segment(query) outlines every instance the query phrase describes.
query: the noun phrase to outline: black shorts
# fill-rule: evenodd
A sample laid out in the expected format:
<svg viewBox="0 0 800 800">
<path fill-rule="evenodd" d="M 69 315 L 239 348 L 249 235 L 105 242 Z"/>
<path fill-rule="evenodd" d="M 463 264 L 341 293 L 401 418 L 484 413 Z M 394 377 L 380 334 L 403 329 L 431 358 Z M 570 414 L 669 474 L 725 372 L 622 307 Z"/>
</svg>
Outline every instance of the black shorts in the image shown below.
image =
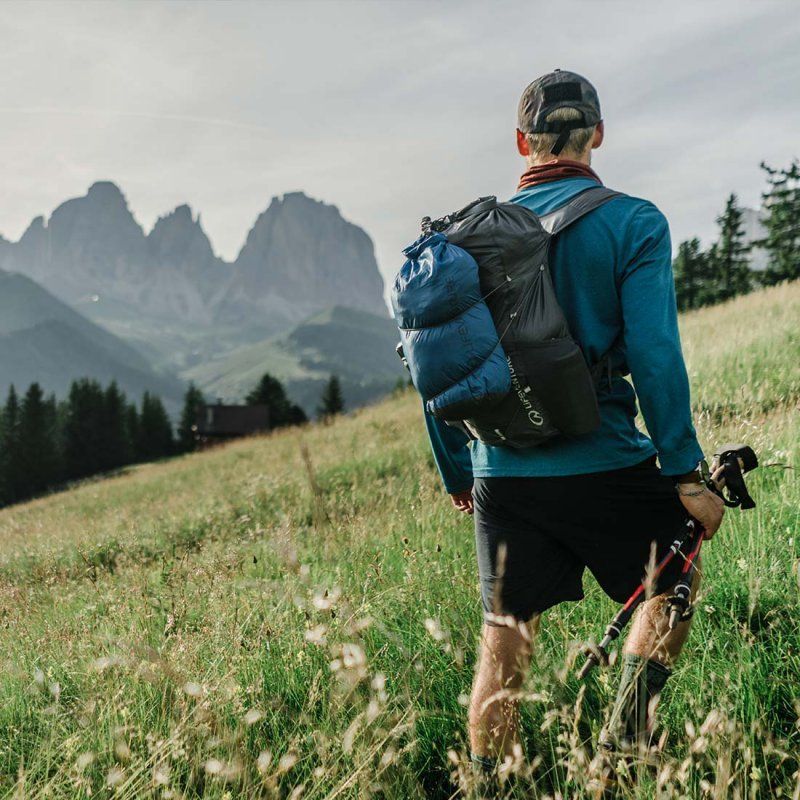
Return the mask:
<svg viewBox="0 0 800 800">
<path fill-rule="evenodd" d="M 605 592 L 616 602 L 623 603 L 643 579 L 655 541 L 657 560 L 664 556 L 675 538 L 685 533 L 688 517 L 670 479 L 661 475 L 653 457 L 635 466 L 612 471 L 565 477 L 476 478 L 473 491 L 475 531 L 482 598 L 486 621 L 491 624 L 493 615 L 511 616 L 524 621 L 560 602 L 583 599 L 582 576 L 587 566 Z M 677 581 L 683 561 L 676 557 L 664 571 L 656 587 L 656 593 L 665 591 Z M 505 557 L 498 559 L 502 543 Z"/>
</svg>

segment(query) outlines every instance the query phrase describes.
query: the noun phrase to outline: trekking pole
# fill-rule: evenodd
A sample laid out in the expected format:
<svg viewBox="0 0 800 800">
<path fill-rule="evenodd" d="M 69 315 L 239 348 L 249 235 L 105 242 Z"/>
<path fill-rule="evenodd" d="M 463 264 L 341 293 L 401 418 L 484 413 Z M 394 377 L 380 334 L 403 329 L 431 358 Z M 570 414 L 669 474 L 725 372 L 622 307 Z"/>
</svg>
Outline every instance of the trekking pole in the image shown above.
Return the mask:
<svg viewBox="0 0 800 800">
<path fill-rule="evenodd" d="M 675 539 L 666 554 L 656 566 L 651 576 L 647 576 L 634 591 L 605 630 L 603 640 L 596 646 L 586 645 L 586 660 L 578 674 L 578 679 L 584 679 L 595 666 L 608 664 L 609 657 L 608 648 L 620 635 L 638 607 L 646 598 L 646 591 L 648 583 L 654 583 L 680 551 L 681 547 L 695 535 L 695 524 L 694 520 L 688 520 L 684 535 Z M 698 536 L 702 541 L 702 528 Z"/>
<path fill-rule="evenodd" d="M 673 631 L 679 622 L 687 620 L 692 616 L 693 608 L 690 600 L 696 565 L 704 539 L 704 530 L 694 519 L 687 521 L 687 532 L 673 542 L 667 553 L 656 566 L 652 575 L 644 579 L 623 606 L 606 629 L 603 638 L 598 646 L 586 645 L 586 660 L 578 674 L 579 679 L 585 678 L 594 667 L 600 664 L 607 665 L 609 657 L 608 648 L 621 634 L 636 609 L 646 598 L 646 589 L 648 582 L 654 583 L 687 542 L 691 542 L 680 577 L 667 601 L 666 611 L 669 615 L 669 629 Z M 750 495 L 745 484 L 744 474 L 758 466 L 758 459 L 751 447 L 744 445 L 725 445 L 716 452 L 712 464 L 714 480 L 707 473 L 703 476 L 707 487 L 721 498 L 727 507 L 739 507 L 744 510 L 755 508 L 755 502 Z"/>
<path fill-rule="evenodd" d="M 689 553 L 686 557 L 679 581 L 673 588 L 673 594 L 668 598 L 666 611 L 669 615 L 668 627 L 670 631 L 674 630 L 680 622 L 689 620 L 694 612 L 694 607 L 690 601 L 692 587 L 696 570 L 696 565 L 704 539 L 704 530 L 698 526 L 698 534 Z"/>
</svg>

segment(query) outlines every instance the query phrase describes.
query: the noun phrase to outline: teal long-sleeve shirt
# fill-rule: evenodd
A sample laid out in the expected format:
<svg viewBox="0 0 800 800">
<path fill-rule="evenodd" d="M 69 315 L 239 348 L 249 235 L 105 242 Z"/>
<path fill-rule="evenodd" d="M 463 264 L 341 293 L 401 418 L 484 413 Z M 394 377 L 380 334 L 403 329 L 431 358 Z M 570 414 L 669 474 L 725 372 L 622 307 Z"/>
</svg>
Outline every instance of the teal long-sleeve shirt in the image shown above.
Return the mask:
<svg viewBox="0 0 800 800">
<path fill-rule="evenodd" d="M 577 222 L 555 239 L 550 258 L 554 288 L 573 335 L 592 364 L 613 347 L 611 364 L 615 377 L 598 389 L 601 423 L 597 430 L 581 437 L 561 437 L 539 447 L 522 449 L 483 445 L 425 413 L 425 419 L 436 463 L 448 493 L 462 492 L 471 486 L 473 477 L 538 477 L 582 474 L 632 466 L 657 453 L 663 474 L 678 475 L 693 470 L 702 457 L 691 418 L 689 384 L 679 339 L 668 223 L 662 213 L 649 201 L 623 195 L 616 197 Z M 525 189 L 510 199 L 541 215 L 564 205 L 573 195 L 595 184 L 591 179 L 569 178 Z M 635 424 L 637 397 L 650 437 L 641 432 Z"/>
</svg>

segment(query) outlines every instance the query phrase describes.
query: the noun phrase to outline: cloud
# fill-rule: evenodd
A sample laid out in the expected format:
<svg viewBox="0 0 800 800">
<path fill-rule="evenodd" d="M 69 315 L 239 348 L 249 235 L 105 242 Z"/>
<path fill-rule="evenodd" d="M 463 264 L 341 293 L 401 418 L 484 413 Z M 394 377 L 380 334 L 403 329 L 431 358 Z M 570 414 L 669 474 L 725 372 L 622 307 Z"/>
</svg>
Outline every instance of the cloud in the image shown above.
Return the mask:
<svg viewBox="0 0 800 800">
<path fill-rule="evenodd" d="M 273 195 L 300 188 L 335 205 L 374 237 L 382 270 L 387 277 L 399 267 L 401 246 L 414 237 L 421 216 L 446 212 L 484 194 L 510 195 L 522 166 L 513 148 L 516 102 L 523 87 L 538 74 L 558 66 L 583 72 L 598 85 L 609 135 L 594 164 L 609 185 L 655 200 L 669 216 L 675 241 L 697 234 L 709 238 L 727 192 L 737 191 L 747 203 L 757 203 L 763 183 L 757 162 L 787 163 L 797 153 L 800 13 L 793 2 L 722 2 L 651 4 L 616 2 L 509 3 L 397 2 L 184 3 L 5 3 L 0 8 L 4 36 L 2 122 L 5 168 L 0 195 L 0 232 L 17 238 L 35 214 L 48 213 L 65 198 L 82 194 L 94 179 L 113 179 L 122 186 L 138 219 L 147 227 L 173 206 L 188 201 L 199 212 L 218 252 L 234 258 L 251 223 Z"/>
</svg>

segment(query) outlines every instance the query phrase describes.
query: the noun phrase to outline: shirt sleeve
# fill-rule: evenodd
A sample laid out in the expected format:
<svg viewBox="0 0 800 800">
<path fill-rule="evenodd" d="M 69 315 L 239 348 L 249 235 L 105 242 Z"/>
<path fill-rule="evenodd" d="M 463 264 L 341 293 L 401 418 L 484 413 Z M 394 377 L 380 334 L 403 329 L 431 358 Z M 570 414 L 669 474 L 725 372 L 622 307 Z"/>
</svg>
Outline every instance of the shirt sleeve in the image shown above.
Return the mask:
<svg viewBox="0 0 800 800">
<path fill-rule="evenodd" d="M 448 425 L 423 411 L 428 434 L 435 461 L 446 490 L 450 495 L 469 490 L 473 484 L 473 477 L 471 455 L 468 445 L 469 438 L 462 430 Z"/>
<path fill-rule="evenodd" d="M 670 476 L 679 475 L 694 469 L 703 456 L 692 421 L 689 383 L 679 337 L 669 229 L 666 219 L 656 207 L 648 203 L 632 217 L 627 239 L 629 256 L 623 272 L 620 293 L 623 318 L 624 341 L 628 365 L 647 429 L 658 452 L 662 473 Z"/>
</svg>

